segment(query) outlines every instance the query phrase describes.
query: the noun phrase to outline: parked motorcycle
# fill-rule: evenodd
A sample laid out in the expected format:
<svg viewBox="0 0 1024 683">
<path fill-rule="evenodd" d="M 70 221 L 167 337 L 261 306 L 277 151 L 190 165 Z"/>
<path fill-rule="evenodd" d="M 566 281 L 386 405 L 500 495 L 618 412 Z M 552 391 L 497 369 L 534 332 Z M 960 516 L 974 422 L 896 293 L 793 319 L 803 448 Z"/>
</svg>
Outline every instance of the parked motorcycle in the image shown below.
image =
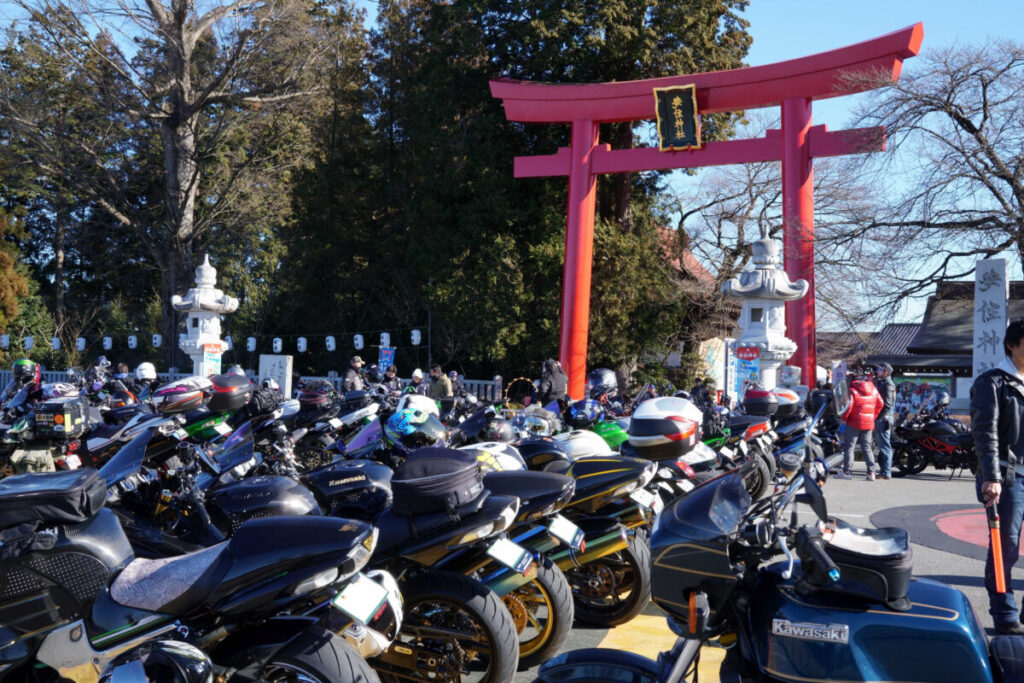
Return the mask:
<svg viewBox="0 0 1024 683">
<path fill-rule="evenodd" d="M 972 434 L 958 421 L 949 418 L 940 410 L 911 417 L 895 426 L 893 442 L 893 476 L 898 477 L 921 473 L 930 464 L 938 470 L 951 469 L 950 478 L 965 469 L 975 474 L 978 466 Z"/>
<path fill-rule="evenodd" d="M 367 664 L 336 632 L 324 627 L 335 607 L 326 607 L 322 618 L 292 611 L 294 606 L 311 602 L 330 604 L 368 560 L 374 547 L 375 533 L 369 524 L 333 520 L 282 518 L 256 520 L 241 527 L 230 541 L 168 560 L 137 559 L 114 513 L 103 507 L 107 486 L 94 469 L 86 468 L 75 471 L 14 476 L 0 482 L 0 535 L 3 539 L 3 557 L 0 561 L 0 680 L 89 683 L 146 680 L 205 683 L 211 680 L 315 681 L 321 683 L 357 683 L 376 679 Z M 335 614 L 333 619 L 348 628 L 353 618 Z M 361 618 L 371 620 L 374 614 L 365 610 Z"/>
<path fill-rule="evenodd" d="M 650 542 L 656 558 L 653 599 L 668 615 L 669 626 L 679 637 L 674 647 L 653 661 L 625 651 L 581 650 L 560 655 L 541 667 L 537 682 L 616 681 L 678 683 L 693 669 L 702 645 L 713 640 L 733 649 L 742 680 L 829 681 L 1023 681 L 1021 638 L 1005 636 L 988 639 L 963 593 L 937 581 L 911 577 L 911 551 L 906 531 L 898 528 L 863 529 L 829 517 L 821 485 L 827 475 L 827 465 L 807 463 L 778 492 L 755 503 L 745 491 L 739 473 L 723 475 L 676 502 L 660 516 Z M 815 519 L 789 518 L 786 511 L 796 503 L 807 503 Z M 829 464 L 838 465 L 841 456 L 831 456 Z"/>
</svg>

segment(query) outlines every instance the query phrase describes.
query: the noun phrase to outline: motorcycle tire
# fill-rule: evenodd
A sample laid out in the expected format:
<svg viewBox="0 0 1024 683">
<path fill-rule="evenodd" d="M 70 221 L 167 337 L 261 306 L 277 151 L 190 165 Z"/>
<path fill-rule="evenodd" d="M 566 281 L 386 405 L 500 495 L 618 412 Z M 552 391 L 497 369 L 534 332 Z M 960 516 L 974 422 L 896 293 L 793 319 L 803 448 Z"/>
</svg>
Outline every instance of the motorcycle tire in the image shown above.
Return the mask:
<svg viewBox="0 0 1024 683">
<path fill-rule="evenodd" d="M 261 674 L 261 680 L 271 683 L 291 683 L 295 681 L 323 683 L 379 683 L 379 678 L 366 661 L 347 643 L 340 637 L 325 629 L 318 627 L 310 627 L 269 661 Z"/>
<path fill-rule="evenodd" d="M 605 627 L 617 626 L 633 619 L 649 604 L 651 596 L 651 563 L 649 546 L 645 534 L 638 533 L 628 537 L 625 549 L 590 562 L 577 569 L 570 570 L 566 575 L 573 590 L 576 619 L 582 623 Z"/>
<path fill-rule="evenodd" d="M 511 615 L 497 595 L 473 578 L 451 572 L 429 571 L 410 576 L 401 586 L 405 614 L 395 645 L 412 641 L 422 647 L 431 648 L 436 646 L 439 660 L 449 660 L 456 656 L 461 660 L 453 663 L 463 672 L 463 681 L 468 673 L 472 681 L 482 683 L 504 683 L 513 679 L 519 659 L 518 635 Z M 463 639 L 448 635 L 441 637 L 417 636 L 416 631 L 427 632 L 434 626 L 447 633 L 464 631 L 467 636 Z M 403 672 L 403 680 L 416 680 L 417 672 Z M 421 672 L 424 681 L 441 679 L 427 677 L 428 672 Z M 382 681 L 399 680 L 382 673 Z"/>
<path fill-rule="evenodd" d="M 556 657 L 544 666 L 532 683 L 606 683 L 613 682 L 646 683 L 657 683 L 661 680 L 659 664 L 635 653 L 606 649 L 586 649 L 572 651 Z"/>
<path fill-rule="evenodd" d="M 917 474 L 924 470 L 927 466 L 928 462 L 924 455 L 918 451 L 907 448 L 905 445 L 900 445 L 894 448 L 893 459 L 893 477 L 900 477 Z"/>
<path fill-rule="evenodd" d="M 323 465 L 330 464 L 339 455 L 331 449 L 335 443 L 333 439 L 325 436 L 320 436 L 307 443 L 305 439 L 295 446 L 295 458 L 302 466 L 304 470 L 310 470 Z"/>
<path fill-rule="evenodd" d="M 753 468 L 744 479 L 744 486 L 752 500 L 758 500 L 768 491 L 771 486 L 772 480 L 766 461 L 760 455 L 755 453 L 752 457 Z"/>
<path fill-rule="evenodd" d="M 538 564 L 538 576 L 533 581 L 505 596 L 503 601 L 512 615 L 519 637 L 519 671 L 525 670 L 543 663 L 559 651 L 569 636 L 574 618 L 574 606 L 571 588 L 564 574 L 549 558 L 542 556 Z"/>
</svg>

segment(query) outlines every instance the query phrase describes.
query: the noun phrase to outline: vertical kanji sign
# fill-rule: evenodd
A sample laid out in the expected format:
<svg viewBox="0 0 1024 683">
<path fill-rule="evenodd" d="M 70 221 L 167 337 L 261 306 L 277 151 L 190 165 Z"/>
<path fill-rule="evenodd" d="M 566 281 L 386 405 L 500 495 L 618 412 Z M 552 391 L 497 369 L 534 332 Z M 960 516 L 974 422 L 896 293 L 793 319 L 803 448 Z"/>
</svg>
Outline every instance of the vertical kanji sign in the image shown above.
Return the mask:
<svg viewBox="0 0 1024 683">
<path fill-rule="evenodd" d="M 696 86 L 690 85 L 653 89 L 656 101 L 657 128 L 659 139 L 659 151 L 680 151 L 700 148 L 700 121 L 696 96 Z"/>
</svg>

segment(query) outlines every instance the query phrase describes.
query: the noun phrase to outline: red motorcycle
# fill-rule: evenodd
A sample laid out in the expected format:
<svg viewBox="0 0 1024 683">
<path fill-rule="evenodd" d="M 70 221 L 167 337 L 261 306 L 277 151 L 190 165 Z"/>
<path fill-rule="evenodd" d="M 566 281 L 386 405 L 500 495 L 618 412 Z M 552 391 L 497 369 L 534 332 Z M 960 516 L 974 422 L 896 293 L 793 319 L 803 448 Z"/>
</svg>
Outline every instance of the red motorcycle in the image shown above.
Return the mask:
<svg viewBox="0 0 1024 683">
<path fill-rule="evenodd" d="M 938 470 L 951 469 L 951 477 L 967 468 L 972 474 L 978 469 L 972 434 L 961 422 L 947 416 L 943 408 L 911 418 L 895 426 L 893 442 L 893 476 L 898 477 L 919 473 L 931 464 Z"/>
</svg>

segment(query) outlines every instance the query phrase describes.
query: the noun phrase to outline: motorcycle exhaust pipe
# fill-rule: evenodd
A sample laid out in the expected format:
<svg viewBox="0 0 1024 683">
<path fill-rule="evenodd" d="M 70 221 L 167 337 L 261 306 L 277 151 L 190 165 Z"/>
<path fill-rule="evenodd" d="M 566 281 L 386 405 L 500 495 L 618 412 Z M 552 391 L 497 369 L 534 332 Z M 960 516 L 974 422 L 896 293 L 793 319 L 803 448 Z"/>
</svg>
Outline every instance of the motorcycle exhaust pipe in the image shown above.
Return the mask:
<svg viewBox="0 0 1024 683">
<path fill-rule="evenodd" d="M 612 553 L 624 550 L 628 546 L 626 529 L 620 528 L 594 539 L 587 539 L 584 553 L 575 553 L 569 549 L 564 549 L 551 555 L 550 559 L 563 571 L 571 569 L 601 558 Z"/>
</svg>

